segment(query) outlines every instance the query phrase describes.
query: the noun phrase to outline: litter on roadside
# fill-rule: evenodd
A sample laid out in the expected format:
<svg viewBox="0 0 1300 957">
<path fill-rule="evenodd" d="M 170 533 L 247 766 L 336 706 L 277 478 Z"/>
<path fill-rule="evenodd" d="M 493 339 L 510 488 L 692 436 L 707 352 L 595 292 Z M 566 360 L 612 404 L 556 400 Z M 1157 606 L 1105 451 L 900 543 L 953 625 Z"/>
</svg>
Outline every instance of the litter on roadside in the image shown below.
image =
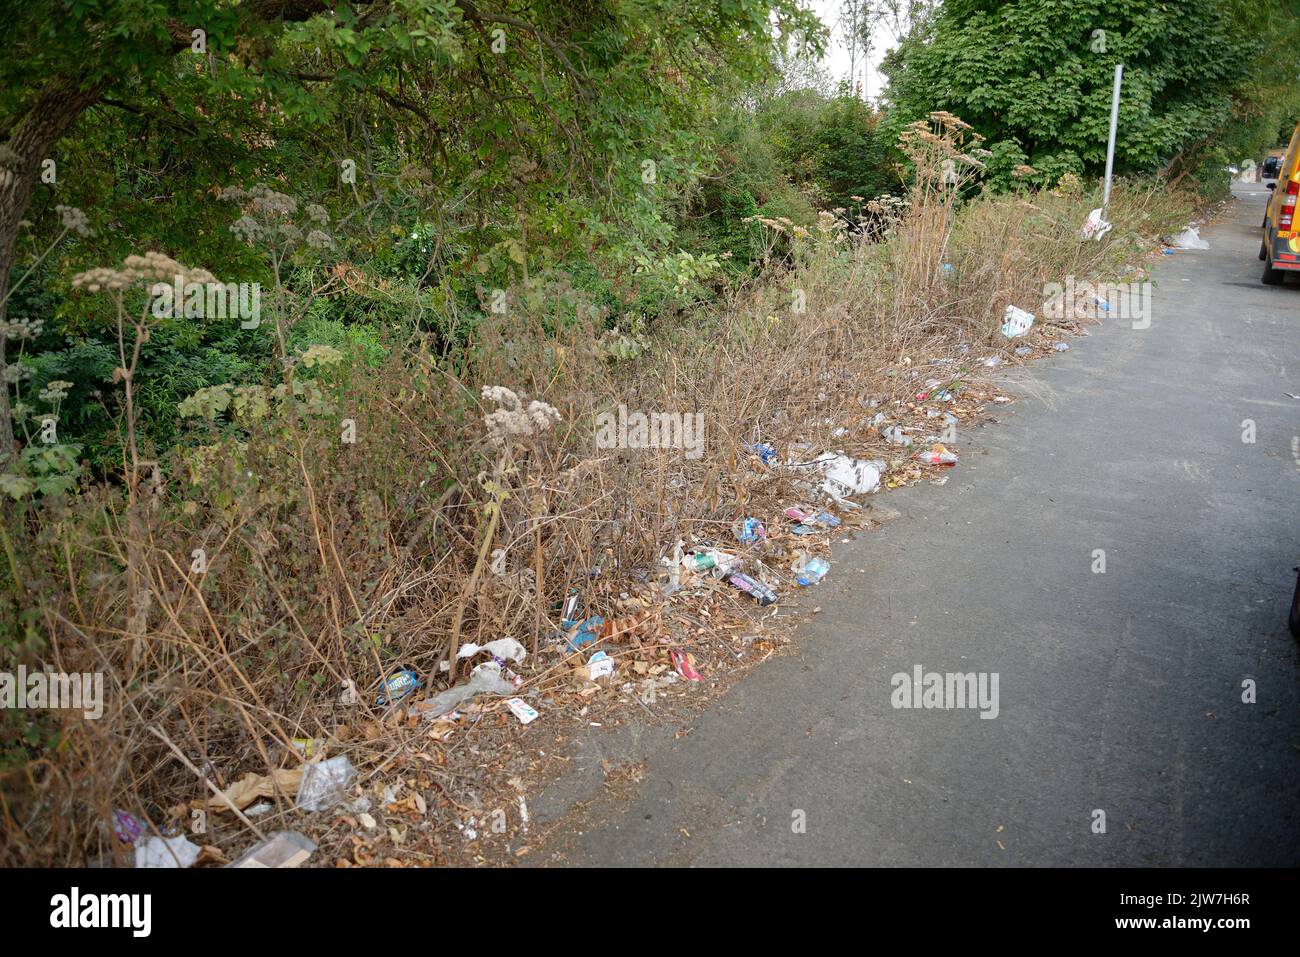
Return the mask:
<svg viewBox="0 0 1300 957">
<path fill-rule="evenodd" d="M 1096 208 L 1091 211 L 1079 234 L 1081 239 L 1088 240 L 1101 240 L 1112 228 L 1112 224 L 1102 218 L 1102 209 Z"/>
<path fill-rule="evenodd" d="M 674 668 L 679 675 L 687 680 L 697 682 L 703 679 L 694 666 L 693 655 L 677 649 L 670 649 L 669 654 Z"/>
<path fill-rule="evenodd" d="M 118 810 L 114 812 L 111 827 L 118 840 L 126 844 L 132 844 L 139 838 L 144 831 L 144 826 L 133 816 L 124 810 Z"/>
<path fill-rule="evenodd" d="M 936 443 L 930 449 L 917 452 L 913 458 L 926 464 L 945 466 L 954 466 L 958 460 L 957 455 L 949 450 L 942 444 Z"/>
<path fill-rule="evenodd" d="M 590 680 L 594 681 L 602 677 L 612 676 L 616 663 L 603 651 L 596 651 L 588 661 L 588 676 Z"/>
<path fill-rule="evenodd" d="M 401 669 L 385 679 L 380 693 L 376 700 L 376 706 L 384 706 L 399 701 L 414 692 L 420 685 L 420 680 L 416 672 L 410 669 Z"/>
<path fill-rule="evenodd" d="M 307 764 L 301 768 L 275 770 L 270 774 L 260 774 L 249 772 L 221 792 L 221 797 L 213 795 L 205 800 L 201 799 L 192 802 L 192 807 L 217 812 L 230 810 L 232 804 L 237 810 L 242 810 L 261 798 L 274 798 L 277 794 L 292 795 L 299 794 L 305 768 L 320 766 Z"/>
<path fill-rule="evenodd" d="M 502 675 L 500 668 L 495 661 L 487 661 L 474 668 L 468 680 L 427 699 L 412 704 L 412 712 L 421 716 L 433 718 L 440 717 L 480 693 L 503 695 L 513 694 L 516 689 L 514 684 Z"/>
<path fill-rule="evenodd" d="M 713 548 L 699 548 L 683 557 L 682 566 L 688 570 L 698 572 L 713 571 L 718 574 L 740 563 L 739 558 L 730 554 Z"/>
<path fill-rule="evenodd" d="M 515 697 L 507 700 L 507 705 L 512 712 L 522 724 L 526 725 L 530 723 L 539 716 L 538 712 L 520 698 Z"/>
<path fill-rule="evenodd" d="M 748 575 L 738 572 L 729 572 L 724 576 L 726 581 L 734 587 L 754 598 L 759 604 L 764 606 L 776 602 L 778 598 L 777 594 L 761 582 Z"/>
<path fill-rule="evenodd" d="M 282 831 L 269 838 L 254 845 L 236 860 L 225 867 L 234 868 L 290 869 L 298 867 L 307 860 L 317 847 L 315 843 L 300 833 L 292 831 Z"/>
<path fill-rule="evenodd" d="M 820 488 L 830 497 L 841 502 L 848 496 L 866 494 L 876 491 L 879 487 L 884 463 L 877 460 L 867 460 L 855 459 L 841 453 L 832 453 L 808 462 L 800 463 L 796 468 L 820 471 L 824 478 Z"/>
<path fill-rule="evenodd" d="M 1004 321 L 1001 327 L 1002 334 L 1008 338 L 1014 338 L 1027 334 L 1034 324 L 1035 316 L 1013 305 L 1008 305 L 1004 315 Z"/>
<path fill-rule="evenodd" d="M 190 868 L 198 859 L 202 850 L 183 836 L 164 838 L 153 836 L 144 841 L 137 841 L 135 845 L 135 868 Z"/>
<path fill-rule="evenodd" d="M 796 581 L 801 586 L 815 585 L 821 581 L 830 569 L 830 564 L 820 557 L 816 557 L 803 562 L 796 572 Z"/>
<path fill-rule="evenodd" d="M 576 650 L 588 644 L 593 643 L 598 639 L 604 620 L 602 616 L 591 616 L 578 624 L 572 634 L 567 640 L 570 648 Z"/>
<path fill-rule="evenodd" d="M 467 643 L 459 648 L 457 655 L 458 660 L 470 658 L 482 651 L 486 651 L 494 657 L 519 663 L 523 662 L 526 657 L 526 650 L 522 644 L 515 639 L 507 637 L 490 641 L 481 646 L 473 643 Z M 448 670 L 447 662 L 443 662 L 442 671 Z"/>
<path fill-rule="evenodd" d="M 325 761 L 306 765 L 301 770 L 301 783 L 298 790 L 296 802 L 299 808 L 308 811 L 316 811 L 331 808 L 348 800 L 347 792 L 356 778 L 358 772 L 346 756 L 336 756 Z"/>
<path fill-rule="evenodd" d="M 1209 250 L 1210 244 L 1199 237 L 1199 229 L 1189 226 L 1170 241 L 1169 245 L 1174 249 L 1195 250 Z"/>
</svg>

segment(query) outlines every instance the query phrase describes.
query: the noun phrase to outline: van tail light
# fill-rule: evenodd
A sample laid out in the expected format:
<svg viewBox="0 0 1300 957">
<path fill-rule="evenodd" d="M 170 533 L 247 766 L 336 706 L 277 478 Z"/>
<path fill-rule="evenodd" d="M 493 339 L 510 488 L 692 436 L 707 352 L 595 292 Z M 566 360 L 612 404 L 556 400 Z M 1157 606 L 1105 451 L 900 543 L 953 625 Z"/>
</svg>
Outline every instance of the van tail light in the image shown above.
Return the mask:
<svg viewBox="0 0 1300 957">
<path fill-rule="evenodd" d="M 1293 222 L 1297 204 L 1297 200 L 1300 195 L 1300 181 L 1292 180 L 1287 184 L 1286 192 L 1283 199 L 1278 229 L 1288 231 L 1293 230 Z"/>
</svg>

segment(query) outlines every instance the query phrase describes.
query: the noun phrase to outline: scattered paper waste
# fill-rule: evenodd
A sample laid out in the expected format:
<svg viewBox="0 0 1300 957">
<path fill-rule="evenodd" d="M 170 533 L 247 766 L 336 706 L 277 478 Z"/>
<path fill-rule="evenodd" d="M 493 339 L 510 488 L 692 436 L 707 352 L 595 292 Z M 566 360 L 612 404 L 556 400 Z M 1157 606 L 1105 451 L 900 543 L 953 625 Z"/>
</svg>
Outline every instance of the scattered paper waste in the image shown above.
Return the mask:
<svg viewBox="0 0 1300 957">
<path fill-rule="evenodd" d="M 588 661 L 588 672 L 590 680 L 594 680 L 612 675 L 615 667 L 614 661 L 603 651 L 596 651 Z"/>
<path fill-rule="evenodd" d="M 292 831 L 282 831 L 267 840 L 258 842 L 235 861 L 225 866 L 232 868 L 289 869 L 299 867 L 316 850 L 317 845 L 302 834 Z"/>
<path fill-rule="evenodd" d="M 1004 322 L 1001 327 L 1002 334 L 1009 339 L 1025 335 L 1033 326 L 1035 319 L 1034 315 L 1023 310 L 1013 305 L 1008 305 L 1004 315 Z"/>
<path fill-rule="evenodd" d="M 241 811 L 260 798 L 273 798 L 278 794 L 289 796 L 299 793 L 305 769 L 301 768 L 275 770 L 270 774 L 260 774 L 249 772 L 222 792 L 225 799 L 213 795 L 206 799 L 199 799 L 191 802 L 191 807 L 218 812 L 230 810 L 230 804 Z"/>
<path fill-rule="evenodd" d="M 135 843 L 135 868 L 189 868 L 199 859 L 201 849 L 183 836 L 164 838 L 153 836 L 144 841 Z"/>
<path fill-rule="evenodd" d="M 537 711 L 521 699 L 516 697 L 508 700 L 507 705 L 522 724 L 526 725 L 530 723 L 539 716 Z"/>
</svg>

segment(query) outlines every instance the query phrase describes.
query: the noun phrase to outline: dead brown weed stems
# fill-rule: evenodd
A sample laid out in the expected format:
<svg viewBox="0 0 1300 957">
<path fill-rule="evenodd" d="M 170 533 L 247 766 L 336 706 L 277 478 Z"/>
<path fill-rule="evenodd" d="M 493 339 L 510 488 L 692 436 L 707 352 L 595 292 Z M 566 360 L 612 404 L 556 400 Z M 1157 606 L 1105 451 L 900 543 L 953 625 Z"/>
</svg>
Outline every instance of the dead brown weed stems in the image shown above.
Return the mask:
<svg viewBox="0 0 1300 957">
<path fill-rule="evenodd" d="M 506 314 L 485 316 L 464 347 L 443 360 L 420 336 L 394 344 L 377 369 L 345 356 L 292 368 L 292 385 L 259 413 L 193 418 L 193 442 L 147 467 L 132 439 L 125 486 L 95 486 L 6 524 L 5 552 L 45 646 L 20 645 L 14 657 L 109 676 L 103 718 L 52 711 L 23 763 L 2 770 L 0 863 L 42 865 L 127 859 L 107 824 L 118 808 L 160 827 L 189 825 L 191 804 L 252 771 L 268 773 L 303 761 L 294 739 L 321 740 L 371 774 L 417 739 L 375 704 L 385 673 L 408 664 L 433 691 L 463 678 L 470 664 L 456 659 L 464 643 L 519 636 L 534 653 L 521 669 L 528 687 L 558 688 L 567 670 L 565 659 L 545 660 L 567 595 L 579 591 L 583 608 L 619 623 L 601 639 L 613 655 L 663 623 L 617 611 L 623 595 L 643 596 L 652 610 L 659 562 L 679 540 L 735 546 L 730 529 L 747 514 L 779 521 L 779 508 L 807 497 L 796 476 L 760 464 L 748 445 L 766 441 L 787 457 L 795 443 L 867 457 L 893 455 L 869 420 L 916 392 L 933 358 L 955 359 L 953 379 L 978 381 L 980 356 L 1012 354 L 997 329 L 1007 303 L 1037 311 L 1044 283 L 1065 275 L 1118 280 L 1188 208 L 1180 197 L 1121 184 L 1112 201 L 1113 233 L 1102 242 L 1081 242 L 1075 234 L 1096 198 L 1081 189 L 980 196 L 972 185 L 982 161 L 977 139 L 956 119 L 938 115 L 914 129 L 905 143 L 917 170 L 908 200 L 875 211 L 887 230 L 869 242 L 828 213 L 815 231 L 764 219 L 772 266 L 760 279 L 726 291 L 724 301 L 654 330 L 640 355 L 615 358 L 602 331 L 583 318 L 535 313 L 516 289 Z M 596 416 L 619 408 L 703 416 L 704 436 L 698 459 L 685 448 L 597 448 Z M 258 829 L 248 817 L 213 813 L 202 842 L 232 858 Z M 461 806 L 451 773 L 429 759 L 447 808 Z M 339 441 L 344 418 L 354 422 L 356 443 Z M 348 681 L 360 692 L 352 705 L 339 700 Z"/>
</svg>

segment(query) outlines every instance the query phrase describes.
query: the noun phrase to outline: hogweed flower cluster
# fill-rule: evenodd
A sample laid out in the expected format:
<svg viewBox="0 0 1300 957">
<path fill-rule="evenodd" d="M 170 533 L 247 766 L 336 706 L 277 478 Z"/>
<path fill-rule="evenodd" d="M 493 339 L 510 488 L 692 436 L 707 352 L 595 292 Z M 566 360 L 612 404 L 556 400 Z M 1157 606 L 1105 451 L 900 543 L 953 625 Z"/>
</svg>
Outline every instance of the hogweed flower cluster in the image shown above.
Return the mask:
<svg viewBox="0 0 1300 957">
<path fill-rule="evenodd" d="M 795 238 L 802 239 L 810 238 L 811 233 L 804 227 L 795 223 L 787 217 L 782 216 L 774 217 L 755 216 L 744 217 L 741 222 L 748 223 L 756 222 L 778 233 L 789 235 Z"/>
<path fill-rule="evenodd" d="M 56 205 L 55 210 L 59 215 L 64 229 L 84 238 L 94 234 L 88 225 L 86 214 L 78 208 L 64 205 Z"/>
<path fill-rule="evenodd" d="M 39 337 L 43 330 L 44 324 L 44 319 L 34 319 L 23 318 L 4 321 L 0 321 L 0 338 L 19 340 L 33 340 Z"/>
<path fill-rule="evenodd" d="M 66 399 L 69 391 L 75 383 L 63 380 L 50 380 L 38 394 L 39 398 L 44 402 L 54 405 Z"/>
<path fill-rule="evenodd" d="M 504 445 L 512 440 L 546 433 L 562 420 L 560 413 L 552 405 L 534 399 L 525 406 L 522 398 L 513 391 L 503 386 L 484 386 L 481 397 L 499 407 L 484 417 L 484 423 L 494 444 Z"/>
<path fill-rule="evenodd" d="M 255 186 L 246 190 L 238 187 L 225 187 L 218 194 L 219 199 L 239 202 L 254 215 L 265 218 L 280 217 L 287 218 L 293 216 L 297 211 L 297 202 L 292 196 L 276 191 L 264 186 Z"/>
<path fill-rule="evenodd" d="M 175 282 L 204 284 L 217 282 L 216 278 L 205 269 L 186 267 L 161 252 L 151 251 L 142 256 L 134 254 L 126 257 L 120 268 L 96 267 L 75 275 L 72 280 L 72 287 L 90 292 L 119 291 L 139 283 L 150 285 Z"/>
<path fill-rule="evenodd" d="M 297 246 L 303 243 L 316 250 L 333 249 L 334 242 L 331 236 L 318 227 L 328 224 L 330 216 L 327 210 L 319 204 L 307 204 L 303 209 L 306 218 L 301 225 L 292 221 L 299 212 L 298 202 L 294 197 L 262 186 L 248 188 L 228 187 L 218 191 L 218 198 L 239 203 L 243 213 L 230 227 L 231 232 L 239 239 L 251 246 L 263 239 L 278 239 L 288 246 Z"/>
</svg>

